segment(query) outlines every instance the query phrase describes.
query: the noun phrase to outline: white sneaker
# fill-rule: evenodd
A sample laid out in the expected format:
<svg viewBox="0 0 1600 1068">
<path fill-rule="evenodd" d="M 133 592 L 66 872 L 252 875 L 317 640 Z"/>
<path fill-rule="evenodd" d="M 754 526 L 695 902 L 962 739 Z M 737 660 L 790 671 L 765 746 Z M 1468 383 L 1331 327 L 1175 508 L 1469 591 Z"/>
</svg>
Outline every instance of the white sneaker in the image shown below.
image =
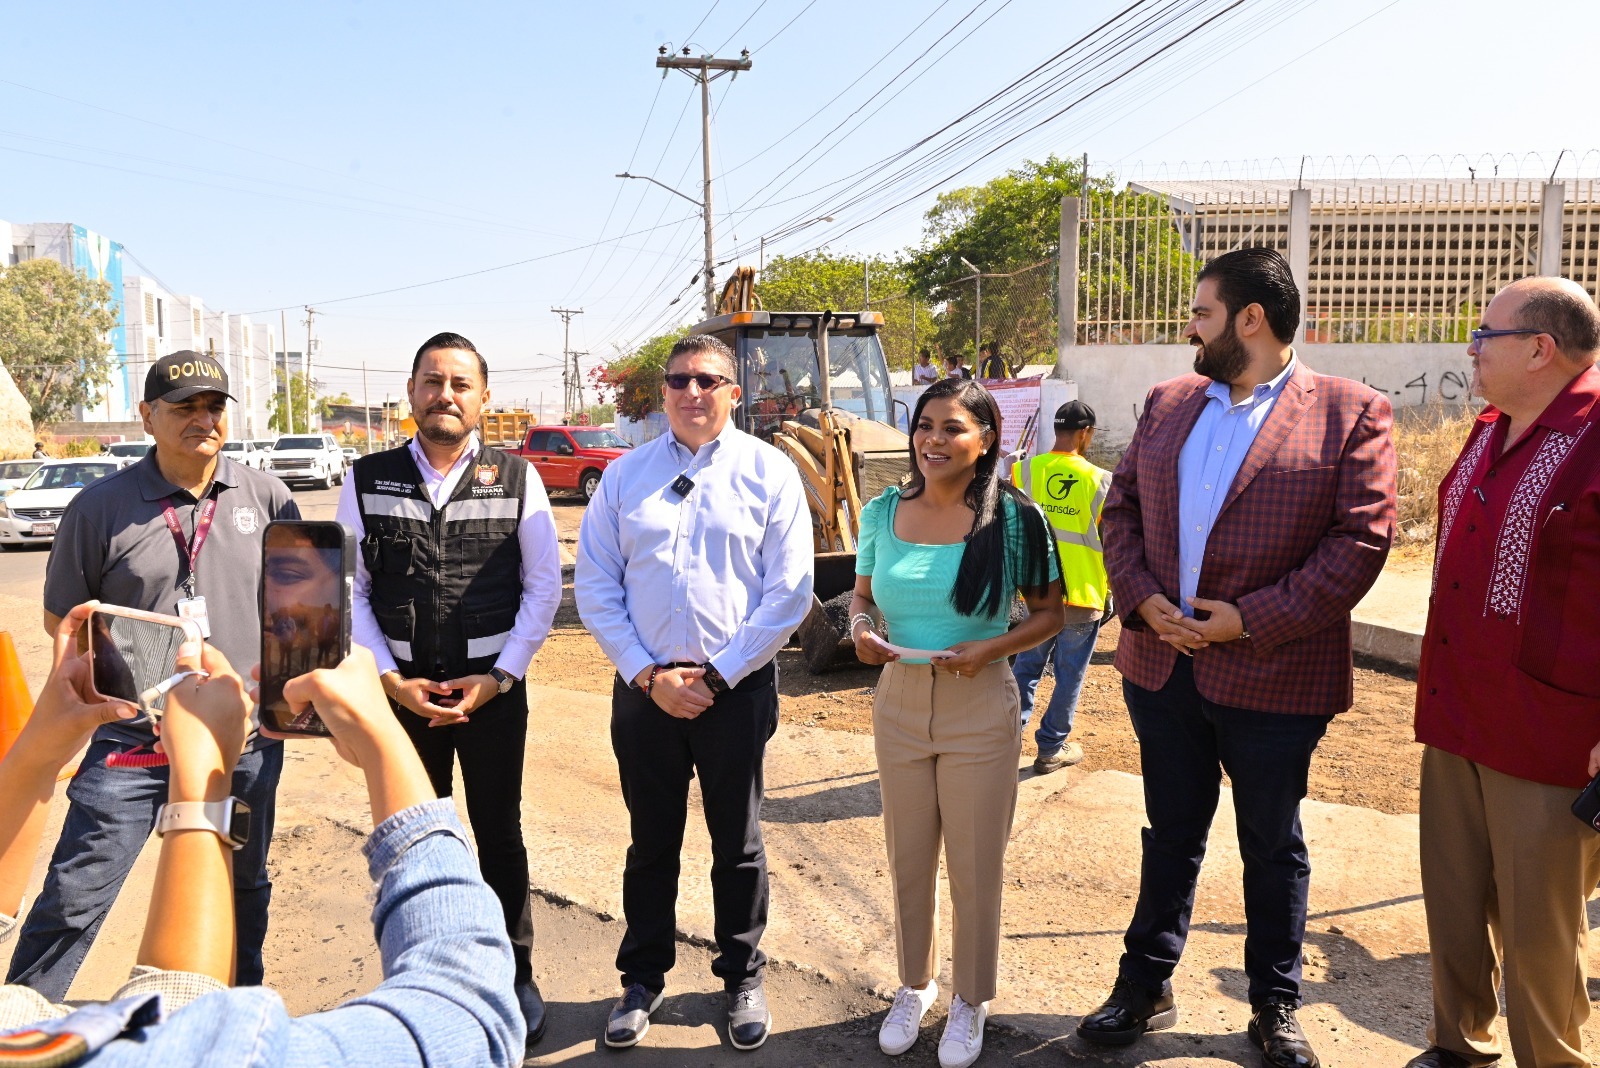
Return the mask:
<svg viewBox="0 0 1600 1068">
<path fill-rule="evenodd" d="M 903 985 L 899 988 L 892 1005 L 880 1029 L 879 1042 L 881 1051 L 892 1056 L 904 1054 L 918 1039 L 921 1021 L 937 997 L 938 990 L 936 982 L 930 981 L 926 988 L 918 990 Z"/>
<path fill-rule="evenodd" d="M 967 1003 L 958 994 L 953 997 L 945 1029 L 938 1050 L 940 1068 L 968 1068 L 982 1053 L 984 1027 L 989 1007 L 987 1002 L 975 1006 Z"/>
</svg>

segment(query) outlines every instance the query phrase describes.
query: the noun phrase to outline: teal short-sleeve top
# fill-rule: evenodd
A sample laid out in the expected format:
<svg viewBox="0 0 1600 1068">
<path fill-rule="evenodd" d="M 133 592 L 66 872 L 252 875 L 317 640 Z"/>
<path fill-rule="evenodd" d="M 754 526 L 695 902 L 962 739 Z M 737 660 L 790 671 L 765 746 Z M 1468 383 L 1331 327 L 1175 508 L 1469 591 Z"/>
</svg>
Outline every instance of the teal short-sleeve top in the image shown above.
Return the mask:
<svg viewBox="0 0 1600 1068">
<path fill-rule="evenodd" d="M 856 573 L 872 577 L 873 597 L 886 622 L 891 643 L 907 648 L 940 650 L 957 643 L 997 637 L 1009 628 L 1009 596 L 997 614 L 965 616 L 957 612 L 951 598 L 966 543 L 926 544 L 902 540 L 894 533 L 894 519 L 901 496 L 899 487 L 891 487 L 862 507 Z M 1008 497 L 1001 499 L 1006 513 L 1007 572 L 1014 590 L 1029 578 L 1019 506 Z M 1059 578 L 1059 568 L 1052 552 L 1049 566 L 1051 579 Z M 905 659 L 906 663 L 927 663 L 927 659 Z"/>
</svg>

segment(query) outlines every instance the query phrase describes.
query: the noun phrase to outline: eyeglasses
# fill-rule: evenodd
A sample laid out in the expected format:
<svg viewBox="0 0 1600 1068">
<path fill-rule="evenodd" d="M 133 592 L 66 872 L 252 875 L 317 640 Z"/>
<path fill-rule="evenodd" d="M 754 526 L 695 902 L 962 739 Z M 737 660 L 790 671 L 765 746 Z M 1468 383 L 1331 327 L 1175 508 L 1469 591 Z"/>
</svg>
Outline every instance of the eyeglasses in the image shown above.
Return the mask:
<svg viewBox="0 0 1600 1068">
<path fill-rule="evenodd" d="M 1469 347 L 1476 348 L 1480 346 L 1482 341 L 1503 336 L 1549 334 L 1559 347 L 1559 340 L 1548 331 L 1532 328 L 1488 329 L 1483 328 L 1470 330 L 1471 343 Z"/>
<path fill-rule="evenodd" d="M 664 380 L 667 386 L 676 391 L 686 390 L 692 380 L 702 392 L 711 392 L 723 385 L 733 385 L 732 381 L 724 376 L 705 373 L 693 374 L 676 373 L 664 375 Z"/>
</svg>

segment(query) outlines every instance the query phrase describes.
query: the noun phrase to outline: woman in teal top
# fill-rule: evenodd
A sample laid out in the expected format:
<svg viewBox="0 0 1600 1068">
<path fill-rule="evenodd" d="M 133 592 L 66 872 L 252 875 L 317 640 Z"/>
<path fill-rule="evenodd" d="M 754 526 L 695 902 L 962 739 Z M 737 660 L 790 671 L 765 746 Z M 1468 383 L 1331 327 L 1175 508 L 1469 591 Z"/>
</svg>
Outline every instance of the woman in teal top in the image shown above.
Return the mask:
<svg viewBox="0 0 1600 1068">
<path fill-rule="evenodd" d="M 1016 801 L 1021 739 L 1018 691 L 1006 657 L 1042 643 L 1063 626 L 1062 599 L 1054 540 L 1038 510 L 1000 477 L 999 410 L 989 391 L 969 380 L 950 378 L 931 385 L 919 399 L 911 421 L 911 472 L 906 488 L 891 487 L 862 510 L 851 627 L 859 658 L 885 667 L 874 696 L 873 728 L 895 900 L 900 989 L 880 1031 L 880 1049 L 892 1056 L 909 1050 L 936 995 L 937 889 L 941 841 L 945 850 L 953 905 L 953 999 L 938 1055 L 943 1068 L 966 1068 L 981 1054 L 983 1029 L 997 977 L 1004 858 Z M 1009 628 L 1010 605 L 1020 591 L 1031 611 L 1026 620 Z M 881 612 L 888 634 L 874 632 L 872 611 Z M 887 649 L 884 639 L 912 653 Z"/>
</svg>

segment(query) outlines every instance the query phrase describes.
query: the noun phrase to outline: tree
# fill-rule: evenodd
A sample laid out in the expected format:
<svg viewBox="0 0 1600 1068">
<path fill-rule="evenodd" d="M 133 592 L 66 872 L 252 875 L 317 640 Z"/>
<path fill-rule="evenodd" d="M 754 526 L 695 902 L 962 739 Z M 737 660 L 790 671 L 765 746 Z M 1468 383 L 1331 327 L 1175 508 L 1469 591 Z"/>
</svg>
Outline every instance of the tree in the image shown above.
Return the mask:
<svg viewBox="0 0 1600 1068">
<path fill-rule="evenodd" d="M 858 311 L 870 308 L 884 314 L 885 322 L 879 333 L 890 367 L 908 369 L 915 360 L 915 349 L 933 342 L 935 323 L 931 308 L 911 293 L 912 283 L 902 262 L 881 257 L 840 256 L 820 251 L 805 255 L 775 258 L 768 262 L 755 289 L 765 309 L 771 311 Z M 870 295 L 867 285 L 870 266 Z"/>
<path fill-rule="evenodd" d="M 30 406 L 31 418 L 38 428 L 71 418 L 76 407 L 93 405 L 110 381 L 113 362 L 106 334 L 115 326 L 118 314 L 111 301 L 111 286 L 64 267 L 53 259 L 40 258 L 0 270 L 0 359 L 12 372 L 17 385 Z"/>
<path fill-rule="evenodd" d="M 1014 363 L 1055 350 L 1058 306 L 1053 264 L 1006 279 L 987 276 L 1008 274 L 1059 257 L 1060 201 L 1065 195 L 1085 198 L 1087 217 L 1103 220 L 1104 230 L 1082 246 L 1079 271 L 1080 307 L 1129 306 L 1136 295 L 1138 307 L 1129 316 L 1145 322 L 1168 319 L 1186 307 L 1197 259 L 1186 251 L 1163 200 L 1156 195 L 1117 191 L 1113 177 L 1085 175 L 1081 163 L 1051 156 L 1042 162 L 1029 162 L 983 185 L 944 192 L 925 216 L 923 243 L 904 261 L 909 282 L 923 299 L 944 304 L 938 319 L 938 339 L 947 351 L 972 350 L 978 309 L 970 262 L 983 271 L 983 340 L 996 340 Z M 1152 336 L 1123 340 L 1161 340 Z"/>
<path fill-rule="evenodd" d="M 306 418 L 307 376 L 299 372 L 289 373 L 289 419 L 284 419 L 284 376 L 281 369 L 276 376 L 277 384 L 272 397 L 268 428 L 280 434 L 306 433 L 310 431 Z M 332 415 L 332 403 L 350 404 L 349 398 L 342 393 L 335 402 L 324 396 L 317 399 L 317 415 L 324 420 Z"/>
<path fill-rule="evenodd" d="M 605 404 L 607 390 L 614 400 L 615 412 L 633 420 L 639 420 L 659 408 L 666 362 L 672 346 L 689 332 L 686 326 L 649 339 L 633 352 L 596 367 L 589 373 L 596 390 L 598 403 Z"/>
</svg>

